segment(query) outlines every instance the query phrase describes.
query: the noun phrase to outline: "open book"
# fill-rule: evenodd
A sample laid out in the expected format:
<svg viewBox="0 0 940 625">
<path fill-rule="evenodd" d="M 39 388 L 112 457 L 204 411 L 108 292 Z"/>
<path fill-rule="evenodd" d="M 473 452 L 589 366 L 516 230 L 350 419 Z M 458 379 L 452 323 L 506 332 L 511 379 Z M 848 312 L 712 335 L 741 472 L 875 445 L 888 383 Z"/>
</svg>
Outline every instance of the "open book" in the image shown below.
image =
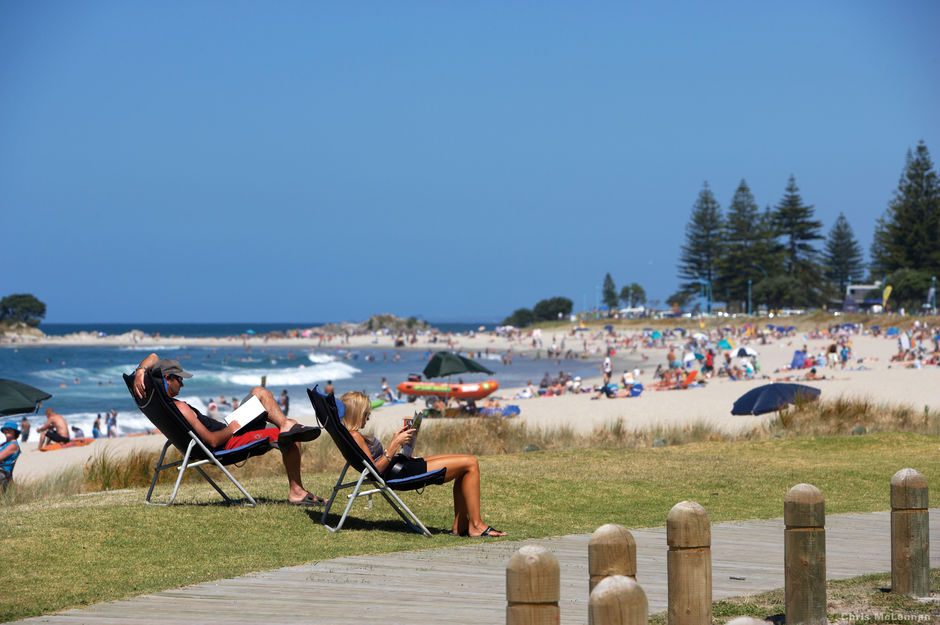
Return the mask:
<svg viewBox="0 0 940 625">
<path fill-rule="evenodd" d="M 228 425 L 234 422 L 238 422 L 238 428 L 234 433 L 235 435 L 243 433 L 248 427 L 256 421 L 265 417 L 268 414 L 258 398 L 253 395 L 248 395 L 238 408 L 224 418 L 225 423 Z"/>
</svg>

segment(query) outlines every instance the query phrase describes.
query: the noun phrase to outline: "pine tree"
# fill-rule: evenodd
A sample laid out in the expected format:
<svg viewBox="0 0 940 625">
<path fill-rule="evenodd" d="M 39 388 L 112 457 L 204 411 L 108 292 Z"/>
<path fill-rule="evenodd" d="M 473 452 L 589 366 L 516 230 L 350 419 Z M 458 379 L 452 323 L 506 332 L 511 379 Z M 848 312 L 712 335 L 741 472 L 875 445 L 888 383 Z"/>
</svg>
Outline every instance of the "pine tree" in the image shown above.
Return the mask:
<svg viewBox="0 0 940 625">
<path fill-rule="evenodd" d="M 813 206 L 804 204 L 793 176 L 791 175 L 783 196 L 773 212 L 774 226 L 778 237 L 783 239 L 785 272 L 788 277 L 799 282 L 802 286 L 802 299 L 795 304 L 802 305 L 818 303 L 821 298 L 822 284 L 822 269 L 819 262 L 819 253 L 813 242 L 824 238 L 820 232 L 823 223 L 814 219 Z"/>
<path fill-rule="evenodd" d="M 724 245 L 724 253 L 718 260 L 718 281 L 717 292 L 727 294 L 729 307 L 733 309 L 745 310 L 749 279 L 754 285 L 763 278 L 774 247 L 773 232 L 760 212 L 754 197 L 745 180 L 742 179 L 734 194 L 726 215 L 723 235 Z"/>
<path fill-rule="evenodd" d="M 685 244 L 681 248 L 679 267 L 680 292 L 694 293 L 703 287 L 710 289 L 718 275 L 717 264 L 723 252 L 722 238 L 723 234 L 723 220 L 720 207 L 706 181 L 693 207 L 689 221 L 686 226 Z"/>
<path fill-rule="evenodd" d="M 824 260 L 826 267 L 826 275 L 833 287 L 837 288 L 837 292 L 840 299 L 844 296 L 846 287 L 850 281 L 857 282 L 863 278 L 864 265 L 861 247 L 855 237 L 852 229 L 844 214 L 840 213 L 829 233 L 824 252 Z"/>
<path fill-rule="evenodd" d="M 603 302 L 608 309 L 611 310 L 617 306 L 618 298 L 615 285 L 611 275 L 607 273 L 604 279 L 602 289 L 602 298 Z"/>
<path fill-rule="evenodd" d="M 878 276 L 903 268 L 910 268 L 933 274 L 940 272 L 940 182 L 925 144 L 922 140 L 918 145 L 915 154 L 908 150 L 905 167 L 894 196 L 884 216 L 878 220 L 871 250 L 873 270 Z"/>
</svg>

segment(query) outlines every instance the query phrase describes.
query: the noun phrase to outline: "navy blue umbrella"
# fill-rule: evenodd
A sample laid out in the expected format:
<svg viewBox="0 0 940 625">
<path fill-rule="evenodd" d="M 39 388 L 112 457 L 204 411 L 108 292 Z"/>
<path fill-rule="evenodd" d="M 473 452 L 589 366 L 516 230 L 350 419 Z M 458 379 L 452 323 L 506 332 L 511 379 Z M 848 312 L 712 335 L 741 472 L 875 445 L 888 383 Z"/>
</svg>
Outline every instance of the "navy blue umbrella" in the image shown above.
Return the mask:
<svg viewBox="0 0 940 625">
<path fill-rule="evenodd" d="M 805 401 L 815 400 L 820 394 L 820 390 L 806 385 L 787 383 L 772 383 L 752 389 L 735 401 L 731 411 L 732 415 L 758 415 L 779 410 L 789 404 Z"/>
</svg>

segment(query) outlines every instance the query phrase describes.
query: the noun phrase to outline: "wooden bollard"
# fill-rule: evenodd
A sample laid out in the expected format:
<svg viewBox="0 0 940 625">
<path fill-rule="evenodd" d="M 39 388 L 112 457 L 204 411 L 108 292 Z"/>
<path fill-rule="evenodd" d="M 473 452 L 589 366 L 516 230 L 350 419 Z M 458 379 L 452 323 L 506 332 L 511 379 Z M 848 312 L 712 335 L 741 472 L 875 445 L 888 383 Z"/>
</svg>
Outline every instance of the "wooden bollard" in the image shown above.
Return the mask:
<svg viewBox="0 0 940 625">
<path fill-rule="evenodd" d="M 921 597 L 930 595 L 929 572 L 929 533 L 928 486 L 925 476 L 913 469 L 903 469 L 895 474 L 891 481 L 891 536 L 892 592 Z"/>
<path fill-rule="evenodd" d="M 710 546 L 710 521 L 704 508 L 696 502 L 684 501 L 675 505 L 668 514 L 666 525 L 668 550 L 667 557 L 668 592 L 668 614 L 667 621 L 669 625 L 711 625 L 712 572 Z"/>
<path fill-rule="evenodd" d="M 595 586 L 590 595 L 588 625 L 646 625 L 648 621 L 648 603 L 645 593 L 635 580 L 627 576 L 618 575 L 606 576 Z"/>
<path fill-rule="evenodd" d="M 548 549 L 540 546 L 527 545 L 520 548 L 511 558 L 507 566 L 506 577 L 506 588 L 507 604 L 506 625 L 558 625 L 560 621 L 560 612 L 558 604 L 560 596 L 560 569 L 558 561 Z"/>
<path fill-rule="evenodd" d="M 784 503 L 785 537 L 785 616 L 787 625 L 824 625 L 828 623 L 826 610 L 825 539 L 825 503 L 822 493 L 814 486 L 807 484 L 798 484 L 788 491 Z"/>
<path fill-rule="evenodd" d="M 588 547 L 589 557 L 589 594 L 603 578 L 615 575 L 627 576 L 636 582 L 636 543 L 631 533 L 625 528 L 616 524 L 605 524 L 597 529 L 591 536 Z"/>
</svg>

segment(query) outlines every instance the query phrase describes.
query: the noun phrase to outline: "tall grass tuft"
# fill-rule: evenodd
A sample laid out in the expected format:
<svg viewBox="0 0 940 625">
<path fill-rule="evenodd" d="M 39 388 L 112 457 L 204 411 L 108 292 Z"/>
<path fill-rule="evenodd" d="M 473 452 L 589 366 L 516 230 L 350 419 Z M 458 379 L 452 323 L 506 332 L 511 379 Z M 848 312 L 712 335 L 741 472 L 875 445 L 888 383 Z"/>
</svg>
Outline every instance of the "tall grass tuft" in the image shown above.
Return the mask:
<svg viewBox="0 0 940 625">
<path fill-rule="evenodd" d="M 99 452 L 88 462 L 84 470 L 84 487 L 85 491 L 112 490 L 149 485 L 158 456 L 155 452 L 137 450 L 118 459 L 110 454 Z"/>
<path fill-rule="evenodd" d="M 0 506 L 10 506 L 31 503 L 55 498 L 64 495 L 82 492 L 84 484 L 84 477 L 82 468 L 77 466 L 68 468 L 49 476 L 39 479 L 24 481 L 16 480 L 14 475 L 14 482 L 5 489 L 0 489 Z"/>
<path fill-rule="evenodd" d="M 776 435 L 797 436 L 839 436 L 850 435 L 856 426 L 864 426 L 865 430 L 871 432 L 884 431 L 907 432 L 935 435 L 940 434 L 940 414 L 925 406 L 923 411 L 904 405 L 877 404 L 866 398 L 850 398 L 840 397 L 833 400 L 809 402 L 801 402 L 789 409 L 782 412 L 771 433 Z"/>
</svg>

